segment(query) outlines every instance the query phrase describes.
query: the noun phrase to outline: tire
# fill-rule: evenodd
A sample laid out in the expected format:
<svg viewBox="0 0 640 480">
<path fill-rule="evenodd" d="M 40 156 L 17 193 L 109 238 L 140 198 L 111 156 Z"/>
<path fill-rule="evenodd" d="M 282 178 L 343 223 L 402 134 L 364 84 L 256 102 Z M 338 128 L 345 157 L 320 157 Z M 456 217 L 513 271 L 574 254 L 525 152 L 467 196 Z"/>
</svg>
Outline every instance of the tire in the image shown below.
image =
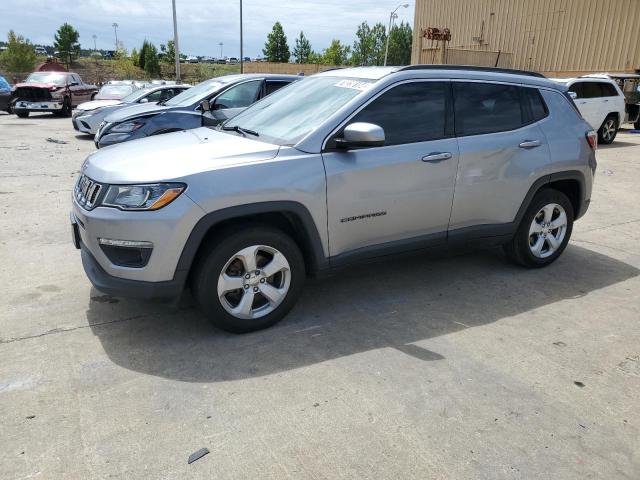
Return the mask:
<svg viewBox="0 0 640 480">
<path fill-rule="evenodd" d="M 562 253 L 566 247 L 571 236 L 574 218 L 573 207 L 567 196 L 560 192 L 551 188 L 545 188 L 536 194 L 521 221 L 517 231 L 512 240 L 503 246 L 507 257 L 513 262 L 528 268 L 538 268 L 546 266 L 554 262 Z M 547 225 L 549 221 L 549 215 L 551 215 L 551 225 Z M 560 226 L 554 230 L 553 225 Z M 562 216 L 564 212 L 564 223 Z"/>
<path fill-rule="evenodd" d="M 606 145 L 611 144 L 615 139 L 619 127 L 617 119 L 615 115 L 610 115 L 605 118 L 603 123 L 598 131 L 598 143 Z"/>
<path fill-rule="evenodd" d="M 634 129 L 639 130 L 640 130 L 640 119 L 638 119 L 634 124 Z"/>
<path fill-rule="evenodd" d="M 22 112 L 15 112 L 17 116 L 17 117 L 21 118 L 25 118 L 29 117 L 29 111 L 26 111 Z"/>
<path fill-rule="evenodd" d="M 282 319 L 295 304 L 303 287 L 306 274 L 303 257 L 296 243 L 280 230 L 266 226 L 249 225 L 241 229 L 227 230 L 208 243 L 204 254 L 199 258 L 192 281 L 192 290 L 195 298 L 203 312 L 215 326 L 233 333 L 246 333 L 270 327 Z M 268 292 L 274 302 L 269 301 L 262 291 Z M 252 268 L 257 268 L 252 273 L 248 273 L 247 264 Z M 277 272 L 267 277 L 270 272 L 266 269 Z M 258 259 L 251 265 L 251 258 Z M 226 273 L 226 281 L 222 273 Z"/>
<path fill-rule="evenodd" d="M 56 115 L 63 117 L 71 117 L 72 113 L 72 110 L 71 101 L 69 97 L 65 97 L 63 101 L 63 105 L 62 109 L 58 112 L 55 112 Z"/>
</svg>

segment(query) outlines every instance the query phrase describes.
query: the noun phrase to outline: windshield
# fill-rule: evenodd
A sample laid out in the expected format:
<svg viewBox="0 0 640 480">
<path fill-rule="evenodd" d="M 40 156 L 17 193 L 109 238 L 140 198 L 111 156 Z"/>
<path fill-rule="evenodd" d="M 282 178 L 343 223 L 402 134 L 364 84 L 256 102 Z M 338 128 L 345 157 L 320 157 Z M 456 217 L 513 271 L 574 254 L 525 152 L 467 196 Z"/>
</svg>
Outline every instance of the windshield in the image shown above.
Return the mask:
<svg viewBox="0 0 640 480">
<path fill-rule="evenodd" d="M 167 101 L 166 101 L 164 105 L 173 106 L 188 106 L 207 97 L 220 89 L 224 85 L 222 82 L 215 80 L 208 80 L 186 90 Z"/>
<path fill-rule="evenodd" d="M 37 82 L 42 83 L 50 83 L 58 86 L 62 86 L 66 85 L 67 81 L 67 75 L 65 74 L 50 72 L 36 72 L 29 75 L 26 80 L 27 83 L 33 83 Z"/>
<path fill-rule="evenodd" d="M 124 103 L 135 103 L 139 99 L 153 89 L 151 88 L 142 88 L 144 89 L 139 89 L 133 92 L 122 99 L 123 104 Z"/>
<path fill-rule="evenodd" d="M 106 85 L 101 88 L 96 97 L 103 99 L 119 99 L 131 94 L 134 89 L 134 87 L 130 85 Z"/>
<path fill-rule="evenodd" d="M 272 143 L 291 146 L 295 144 L 316 128 L 338 109 L 373 84 L 374 80 L 367 79 L 321 76 L 301 80 L 279 90 L 245 110 L 224 125 L 224 129 L 231 129 L 237 126 L 243 129 L 256 132 L 262 140 Z"/>
</svg>

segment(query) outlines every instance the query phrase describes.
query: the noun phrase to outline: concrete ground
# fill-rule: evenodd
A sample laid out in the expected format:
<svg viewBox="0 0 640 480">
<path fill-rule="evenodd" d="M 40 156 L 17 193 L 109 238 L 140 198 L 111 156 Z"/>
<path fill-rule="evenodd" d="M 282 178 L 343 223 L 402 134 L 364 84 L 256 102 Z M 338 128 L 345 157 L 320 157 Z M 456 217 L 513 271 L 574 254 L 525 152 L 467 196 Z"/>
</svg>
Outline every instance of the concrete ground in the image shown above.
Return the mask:
<svg viewBox="0 0 640 480">
<path fill-rule="evenodd" d="M 404 259 L 358 268 L 333 278 L 309 281 L 300 302 L 282 323 L 266 331 L 237 337 L 212 328 L 187 299 L 178 309 L 111 297 L 92 289 L 83 272 L 78 251 L 72 247 L 68 216 L 72 185 L 85 156 L 95 149 L 91 140 L 76 135 L 69 120 L 42 114 L 25 119 L 0 115 L 0 462 L 2 479 L 160 479 L 310 478 L 427 479 L 639 479 L 640 467 L 640 136 L 622 132 L 613 146 L 601 147 L 591 210 L 576 225 L 572 242 L 560 260 L 547 269 L 527 271 L 507 263 L 499 249 Z M 188 466 L 187 456 L 205 446 L 211 453 Z"/>
</svg>

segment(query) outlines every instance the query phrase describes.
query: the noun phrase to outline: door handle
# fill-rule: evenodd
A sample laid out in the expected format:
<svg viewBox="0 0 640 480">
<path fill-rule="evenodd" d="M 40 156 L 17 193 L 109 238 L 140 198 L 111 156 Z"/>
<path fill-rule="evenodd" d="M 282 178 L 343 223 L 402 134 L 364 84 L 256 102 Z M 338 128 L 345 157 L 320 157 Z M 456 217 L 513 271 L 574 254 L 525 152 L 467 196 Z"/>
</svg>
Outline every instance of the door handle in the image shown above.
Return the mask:
<svg viewBox="0 0 640 480">
<path fill-rule="evenodd" d="M 541 145 L 541 141 L 539 140 L 526 140 L 519 144 L 520 149 L 521 148 L 528 149 L 535 148 Z"/>
<path fill-rule="evenodd" d="M 603 102 L 606 103 L 610 100 L 607 99 L 604 99 Z"/>
<path fill-rule="evenodd" d="M 422 160 L 423 162 L 436 163 L 442 161 L 447 160 L 452 158 L 452 154 L 448 152 L 433 152 L 428 155 L 423 157 Z"/>
</svg>

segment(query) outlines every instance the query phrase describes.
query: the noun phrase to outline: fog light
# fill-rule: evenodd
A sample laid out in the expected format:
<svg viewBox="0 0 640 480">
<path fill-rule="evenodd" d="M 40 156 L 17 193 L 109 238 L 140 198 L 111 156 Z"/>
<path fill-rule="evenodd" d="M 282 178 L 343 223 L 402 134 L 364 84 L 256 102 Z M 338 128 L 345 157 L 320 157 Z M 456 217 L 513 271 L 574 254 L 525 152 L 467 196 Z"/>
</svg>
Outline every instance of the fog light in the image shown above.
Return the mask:
<svg viewBox="0 0 640 480">
<path fill-rule="evenodd" d="M 118 240 L 99 238 L 100 247 L 104 254 L 114 265 L 133 268 L 141 268 L 147 265 L 153 249 L 153 245 L 151 242 L 141 241 Z"/>
</svg>

